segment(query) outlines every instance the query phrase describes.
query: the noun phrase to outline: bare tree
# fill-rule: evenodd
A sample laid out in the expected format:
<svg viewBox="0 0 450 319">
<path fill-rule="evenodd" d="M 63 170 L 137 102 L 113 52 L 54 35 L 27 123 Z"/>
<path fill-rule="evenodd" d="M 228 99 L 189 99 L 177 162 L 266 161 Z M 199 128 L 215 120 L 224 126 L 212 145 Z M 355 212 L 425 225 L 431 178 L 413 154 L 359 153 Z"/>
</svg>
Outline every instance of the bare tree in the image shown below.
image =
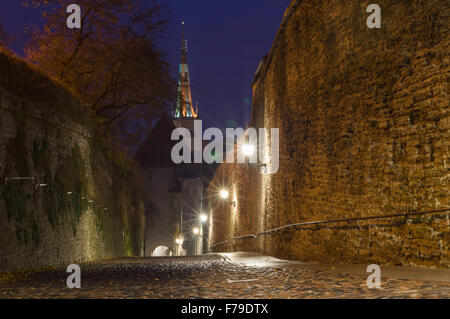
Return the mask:
<svg viewBox="0 0 450 319">
<path fill-rule="evenodd" d="M 36 29 L 32 31 L 30 43 L 26 47 L 26 59 L 40 67 L 42 71 L 58 79 L 73 89 L 94 115 L 99 126 L 105 134 L 112 135 L 126 144 L 130 143 L 129 137 L 143 135 L 145 128 L 160 112 L 169 108 L 175 95 L 174 84 L 164 54 L 157 49 L 155 42 L 164 32 L 167 22 L 162 16 L 163 8 L 154 2 L 142 0 L 78 0 L 77 4 L 81 7 L 81 29 L 69 29 L 65 23 L 67 16 L 66 9 L 74 0 L 27 0 L 25 4 L 41 10 L 46 21 L 43 30 Z M 141 139 L 137 138 L 136 143 Z"/>
<path fill-rule="evenodd" d="M 7 47 L 10 43 L 10 38 L 6 31 L 4 30 L 2 22 L 0 20 L 0 47 Z"/>
</svg>

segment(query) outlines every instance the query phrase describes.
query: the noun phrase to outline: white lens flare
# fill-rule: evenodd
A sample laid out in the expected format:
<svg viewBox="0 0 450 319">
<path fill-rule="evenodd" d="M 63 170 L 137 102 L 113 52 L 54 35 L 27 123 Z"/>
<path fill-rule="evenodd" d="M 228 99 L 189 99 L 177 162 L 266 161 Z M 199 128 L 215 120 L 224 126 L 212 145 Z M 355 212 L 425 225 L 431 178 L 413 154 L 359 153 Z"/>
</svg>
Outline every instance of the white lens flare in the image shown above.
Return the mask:
<svg viewBox="0 0 450 319">
<path fill-rule="evenodd" d="M 227 199 L 229 196 L 229 192 L 227 190 L 223 189 L 222 189 L 219 194 L 221 195 L 219 196 L 223 199 Z"/>
<path fill-rule="evenodd" d="M 244 144 L 242 147 L 243 154 L 248 157 L 249 157 L 253 155 L 255 150 L 255 146 L 250 144 Z"/>
</svg>

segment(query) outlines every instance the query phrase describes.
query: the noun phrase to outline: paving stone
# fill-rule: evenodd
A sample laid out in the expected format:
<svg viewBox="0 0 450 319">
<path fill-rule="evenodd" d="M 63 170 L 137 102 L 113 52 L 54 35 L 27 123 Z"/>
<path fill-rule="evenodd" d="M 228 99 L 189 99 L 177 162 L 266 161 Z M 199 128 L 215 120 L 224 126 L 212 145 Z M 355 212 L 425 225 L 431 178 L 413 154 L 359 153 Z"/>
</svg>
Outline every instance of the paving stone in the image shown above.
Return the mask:
<svg viewBox="0 0 450 319">
<path fill-rule="evenodd" d="M 339 274 L 328 271 L 314 271 L 294 268 L 282 269 L 267 267 L 251 267 L 229 263 L 221 256 L 212 255 L 197 257 L 147 258 L 122 258 L 85 263 L 80 265 L 82 272 L 82 289 L 67 289 L 66 284 L 67 273 L 64 267 L 34 272 L 23 278 L 4 282 L 0 288 L 0 299 L 31 298 L 79 298 L 83 299 L 98 298 L 122 298 L 167 299 L 190 298 L 194 299 L 205 298 L 275 298 L 288 299 L 311 298 L 450 298 L 450 282 L 438 282 L 383 278 L 381 289 L 369 289 L 366 285 L 366 277 L 347 274 Z M 228 283 L 228 281 L 244 280 L 257 279 L 257 281 L 237 282 Z"/>
</svg>

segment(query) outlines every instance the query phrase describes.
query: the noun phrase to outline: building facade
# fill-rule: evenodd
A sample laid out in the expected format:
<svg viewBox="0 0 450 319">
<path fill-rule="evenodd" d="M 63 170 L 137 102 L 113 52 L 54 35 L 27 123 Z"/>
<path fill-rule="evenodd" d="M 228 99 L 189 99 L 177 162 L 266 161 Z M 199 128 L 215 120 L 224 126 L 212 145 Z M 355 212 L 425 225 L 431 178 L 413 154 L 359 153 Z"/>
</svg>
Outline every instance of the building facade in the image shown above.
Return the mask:
<svg viewBox="0 0 450 319">
<path fill-rule="evenodd" d="M 176 128 L 187 128 L 194 137 L 194 121 L 199 119 L 198 108 L 194 110 L 192 99 L 187 58 L 187 43 L 184 36 L 184 21 L 181 51 L 181 61 L 179 69 L 179 80 L 177 101 L 171 115 L 164 113 L 146 140 L 136 154 L 136 159 L 146 174 L 147 206 L 147 223 L 145 233 L 145 256 L 170 256 L 195 255 L 200 254 L 208 248 L 203 244 L 208 233 L 205 221 L 201 221 L 200 217 L 203 213 L 204 192 L 213 173 L 215 167 L 202 164 L 175 164 L 171 158 L 171 151 L 176 142 L 171 140 L 172 131 Z"/>
</svg>

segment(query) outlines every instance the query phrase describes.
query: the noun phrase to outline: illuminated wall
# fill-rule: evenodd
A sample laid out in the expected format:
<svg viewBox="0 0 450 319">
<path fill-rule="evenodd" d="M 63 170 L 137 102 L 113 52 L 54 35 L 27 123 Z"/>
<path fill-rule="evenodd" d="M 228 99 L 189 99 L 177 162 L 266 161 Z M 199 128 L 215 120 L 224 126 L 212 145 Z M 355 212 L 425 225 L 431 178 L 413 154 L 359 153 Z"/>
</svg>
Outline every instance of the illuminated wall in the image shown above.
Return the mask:
<svg viewBox="0 0 450 319">
<path fill-rule="evenodd" d="M 0 67 L 3 73 L 0 83 L 0 271 L 33 268 L 49 265 L 66 264 L 115 256 L 136 255 L 143 254 L 143 228 L 145 224 L 143 203 L 131 187 L 127 178 L 120 174 L 118 168 L 105 153 L 105 149 L 93 135 L 86 110 L 74 97 L 20 60 L 7 53 L 0 52 Z M 30 177 L 34 180 L 15 180 L 16 177 Z"/>
<path fill-rule="evenodd" d="M 439 1 L 401 1 L 379 0 L 383 19 L 381 29 L 367 29 L 366 22 L 368 1 L 294 1 L 286 14 L 270 53 L 263 61 L 253 84 L 252 127 L 280 128 L 280 170 L 276 175 L 264 176 L 244 165 L 225 164 L 220 167 L 212 185 L 221 183 L 238 189 L 237 213 L 239 228 L 224 228 L 228 223 L 219 224 L 233 216 L 229 207 L 218 206 L 214 212 L 214 241 L 219 242 L 235 237 L 298 222 L 392 214 L 411 211 L 428 211 L 450 207 L 449 179 L 450 127 L 448 86 L 449 62 L 449 5 Z M 406 218 L 394 218 L 307 228 L 236 241 L 217 246 L 216 250 L 253 250 L 281 257 L 307 261 L 420 265 L 449 267 L 449 215 L 444 213 Z"/>
</svg>

